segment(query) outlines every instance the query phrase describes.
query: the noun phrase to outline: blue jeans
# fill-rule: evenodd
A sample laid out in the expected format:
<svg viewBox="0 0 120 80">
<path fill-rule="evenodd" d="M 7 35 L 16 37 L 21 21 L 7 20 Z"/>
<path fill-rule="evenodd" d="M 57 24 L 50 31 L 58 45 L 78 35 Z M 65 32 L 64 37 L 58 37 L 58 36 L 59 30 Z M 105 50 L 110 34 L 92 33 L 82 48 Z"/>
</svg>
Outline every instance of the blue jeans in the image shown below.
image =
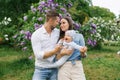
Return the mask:
<svg viewBox="0 0 120 80">
<path fill-rule="evenodd" d="M 55 68 L 35 68 L 35 69 L 32 80 L 57 80 L 58 70 Z"/>
</svg>

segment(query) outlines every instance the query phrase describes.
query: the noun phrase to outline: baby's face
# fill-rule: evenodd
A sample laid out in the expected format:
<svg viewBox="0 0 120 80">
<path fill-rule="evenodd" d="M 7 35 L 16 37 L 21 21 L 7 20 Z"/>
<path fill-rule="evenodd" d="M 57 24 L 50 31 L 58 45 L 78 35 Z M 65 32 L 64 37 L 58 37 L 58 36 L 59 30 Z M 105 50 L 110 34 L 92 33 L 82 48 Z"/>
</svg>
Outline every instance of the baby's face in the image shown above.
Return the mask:
<svg viewBox="0 0 120 80">
<path fill-rule="evenodd" d="M 72 37 L 68 35 L 66 35 L 65 34 L 64 39 L 66 42 L 71 42 L 72 41 Z"/>
</svg>

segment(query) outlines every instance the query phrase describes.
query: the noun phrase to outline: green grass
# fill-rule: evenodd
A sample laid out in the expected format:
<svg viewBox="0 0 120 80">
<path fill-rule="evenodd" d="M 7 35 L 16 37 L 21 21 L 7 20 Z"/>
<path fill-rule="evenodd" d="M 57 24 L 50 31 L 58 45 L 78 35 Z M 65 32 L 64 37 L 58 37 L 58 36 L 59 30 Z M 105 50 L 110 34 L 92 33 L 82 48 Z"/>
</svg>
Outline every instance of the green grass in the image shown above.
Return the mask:
<svg viewBox="0 0 120 80">
<path fill-rule="evenodd" d="M 120 80 L 120 55 L 117 55 L 117 51 L 120 50 L 120 46 L 104 46 L 103 49 L 99 50 L 88 50 L 88 54 L 87 58 L 83 59 L 82 58 L 85 73 L 86 75 L 87 80 Z M 33 74 L 34 68 L 34 59 L 31 60 L 27 58 L 33 53 L 29 52 L 25 52 L 18 50 L 13 49 L 15 48 L 11 48 L 4 46 L 0 46 L 0 80 L 31 80 Z"/>
<path fill-rule="evenodd" d="M 86 75 L 87 80 L 120 80 L 120 55 L 117 54 L 117 51 L 120 50 L 120 46 L 117 47 L 113 46 L 109 47 L 111 46 L 106 47 L 104 46 L 105 47 L 101 50 L 94 50 L 90 51 L 89 49 L 88 53 L 88 57 L 84 59 L 82 59 L 83 61 L 84 66 L 84 70 Z"/>
<path fill-rule="evenodd" d="M 12 48 L 6 47 L 8 48 L 2 47 L 0 47 L 0 80 L 31 80 L 33 74 L 34 66 L 34 60 L 27 59 L 29 58 L 27 57 L 31 55 L 31 53 L 29 52 L 25 52 L 18 50 L 16 50 Z"/>
</svg>

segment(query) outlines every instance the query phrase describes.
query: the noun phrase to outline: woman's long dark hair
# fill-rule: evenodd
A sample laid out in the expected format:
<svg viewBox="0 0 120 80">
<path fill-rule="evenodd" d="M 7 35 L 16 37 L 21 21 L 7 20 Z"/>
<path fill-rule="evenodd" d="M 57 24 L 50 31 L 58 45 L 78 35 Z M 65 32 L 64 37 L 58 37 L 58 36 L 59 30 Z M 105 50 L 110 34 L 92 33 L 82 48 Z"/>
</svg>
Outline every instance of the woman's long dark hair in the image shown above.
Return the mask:
<svg viewBox="0 0 120 80">
<path fill-rule="evenodd" d="M 73 28 L 73 22 L 71 18 L 72 17 L 66 16 L 61 19 L 63 19 L 67 20 L 67 21 L 69 25 L 69 26 L 68 30 L 72 30 Z M 65 34 L 65 31 L 62 31 L 60 27 L 60 38 L 59 39 L 63 38 Z"/>
</svg>

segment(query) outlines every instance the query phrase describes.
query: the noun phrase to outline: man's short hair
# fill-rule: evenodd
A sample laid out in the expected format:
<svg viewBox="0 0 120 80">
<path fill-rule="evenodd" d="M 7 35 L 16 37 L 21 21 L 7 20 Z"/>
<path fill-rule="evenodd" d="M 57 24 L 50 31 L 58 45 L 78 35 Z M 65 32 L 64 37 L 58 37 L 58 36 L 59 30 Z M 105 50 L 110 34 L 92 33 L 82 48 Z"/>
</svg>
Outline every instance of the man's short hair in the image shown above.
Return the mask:
<svg viewBox="0 0 120 80">
<path fill-rule="evenodd" d="M 56 20 L 57 15 L 59 18 L 59 14 L 54 10 L 49 10 L 46 14 L 46 21 L 47 21 L 51 18 L 55 18 Z"/>
</svg>

